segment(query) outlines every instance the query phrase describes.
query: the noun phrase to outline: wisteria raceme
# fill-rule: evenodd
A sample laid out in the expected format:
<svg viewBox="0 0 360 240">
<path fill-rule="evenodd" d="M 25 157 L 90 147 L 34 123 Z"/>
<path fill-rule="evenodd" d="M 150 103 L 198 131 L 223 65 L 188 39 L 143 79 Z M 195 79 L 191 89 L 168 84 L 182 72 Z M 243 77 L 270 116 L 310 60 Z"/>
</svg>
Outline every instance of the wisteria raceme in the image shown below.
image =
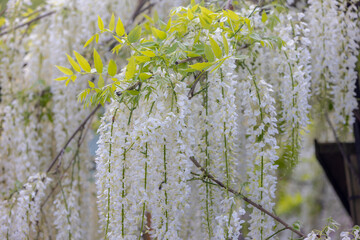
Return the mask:
<svg viewBox="0 0 360 240">
<path fill-rule="evenodd" d="M 30 177 L 29 177 L 27 182 L 19 192 L 20 193 L 15 193 L 13 197 L 8 202 L 4 202 L 4 205 L 12 205 L 7 211 L 4 211 L 4 215 L 2 215 L 3 220 L 2 222 L 6 225 L 1 228 L 1 234 L 11 239 L 25 239 L 28 237 L 35 237 L 38 232 L 37 224 L 40 220 L 40 210 L 42 201 L 45 196 L 45 190 L 47 185 L 51 180 L 45 175 L 47 174 L 39 173 L 35 175 Z"/>
<path fill-rule="evenodd" d="M 140 239 L 148 237 L 155 239 L 235 239 L 246 237 L 250 239 L 263 240 L 276 235 L 279 227 L 271 215 L 275 206 L 277 182 L 277 159 L 288 158 L 291 164 L 296 162 L 302 145 L 302 133 L 309 122 L 310 93 L 316 109 L 322 107 L 321 114 L 332 111 L 338 131 L 354 123 L 356 66 L 360 36 L 357 1 L 329 0 L 310 0 L 306 15 L 270 6 L 245 6 L 239 12 L 233 11 L 229 0 L 223 11 L 216 11 L 216 4 L 197 5 L 193 0 L 190 6 L 174 8 L 166 19 L 170 7 L 180 4 L 184 1 L 152 0 L 137 1 L 50 0 L 30 14 L 50 13 L 22 31 L 10 31 L 1 37 L 0 94 L 0 239 Z M 93 104 L 98 96 L 111 96 L 98 130 L 99 137 L 95 163 L 91 160 L 87 146 L 93 113 L 78 102 L 77 93 L 89 85 Z M 5 29 L 12 29 L 28 18 L 27 8 L 32 5 L 31 1 L 10 0 L 7 6 Z M 321 231 L 314 230 L 304 239 L 329 239 L 337 225 L 332 222 Z M 122 47 L 114 66 L 104 65 L 115 58 L 111 53 L 115 42 Z M 352 231 L 341 233 L 342 239 L 358 238 L 359 229 L 355 227 Z M 92 47 L 96 43 L 99 47 L 101 67 Z M 62 84 L 59 70 L 68 76 L 67 85 Z M 84 44 L 92 35 L 95 40 L 83 49 Z M 51 165 L 46 174 L 37 174 Z M 101 87 L 99 75 L 106 79 Z M 104 30 L 104 22 L 113 30 Z M 115 29 L 115 14 L 122 19 L 117 21 Z M 128 63 L 124 69 L 116 66 Z M 94 68 L 85 69 L 89 62 Z M 86 62 L 91 54 L 95 59 Z M 87 124 L 80 125 L 87 116 Z M 50 187 L 50 176 L 55 180 Z"/>
<path fill-rule="evenodd" d="M 275 136 L 277 133 L 277 124 L 276 113 L 274 105 L 275 101 L 271 94 L 272 90 L 272 86 L 267 83 L 263 80 L 257 80 L 255 76 L 251 76 L 241 83 L 241 94 L 242 104 L 244 108 L 244 114 L 246 118 L 248 126 L 247 134 L 250 136 L 247 139 L 247 163 L 249 178 L 249 193 L 252 198 L 257 200 L 263 206 L 267 209 L 272 209 L 274 205 L 275 192 L 277 180 L 274 175 L 277 167 L 274 163 L 278 158 L 276 152 L 278 146 Z M 249 236 L 255 239 L 260 239 L 271 235 L 275 224 L 273 220 L 256 209 L 253 209 L 250 222 L 250 231 Z"/>
<path fill-rule="evenodd" d="M 350 1 L 345 1 L 323 0 L 325 1 L 312 0 L 306 14 L 309 22 L 310 33 L 309 38 L 313 43 L 318 42 L 322 44 L 313 44 L 310 46 L 312 59 L 312 88 L 315 96 L 320 97 L 325 105 L 333 103 L 335 112 L 334 119 L 337 129 L 340 130 L 344 127 L 347 128 L 354 123 L 353 111 L 357 105 L 355 97 L 355 84 L 357 75 L 355 69 L 356 57 L 358 53 L 359 29 L 357 26 L 358 16 L 356 12 L 354 2 Z"/>
</svg>

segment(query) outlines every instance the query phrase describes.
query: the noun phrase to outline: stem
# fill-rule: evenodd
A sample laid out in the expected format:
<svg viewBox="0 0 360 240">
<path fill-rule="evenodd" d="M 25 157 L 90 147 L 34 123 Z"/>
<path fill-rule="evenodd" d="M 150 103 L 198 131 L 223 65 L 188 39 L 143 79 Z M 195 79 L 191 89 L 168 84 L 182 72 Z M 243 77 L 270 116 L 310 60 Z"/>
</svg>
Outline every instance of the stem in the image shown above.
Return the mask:
<svg viewBox="0 0 360 240">
<path fill-rule="evenodd" d="M 142 213 L 142 217 L 140 233 L 138 240 L 140 240 L 143 232 L 144 220 L 146 204 L 146 201 L 144 201 L 143 206 Z M 146 159 L 145 166 L 145 170 L 144 181 L 144 190 L 146 193 L 147 183 L 147 161 Z M 145 152 L 145 156 L 146 158 L 147 159 L 148 155 L 147 153 L 148 151 L 148 143 L 146 143 L 145 146 L 146 147 Z"/>
<path fill-rule="evenodd" d="M 164 182 L 166 186 L 167 183 L 167 170 L 166 153 L 166 145 L 165 143 L 163 147 L 164 159 Z M 168 203 L 168 198 L 166 188 L 164 191 L 165 197 L 166 211 L 165 209 L 166 225 L 166 232 L 168 232 L 168 213 L 167 209 Z"/>
<path fill-rule="evenodd" d="M 118 109 L 119 108 L 117 108 L 114 113 L 113 118 L 112 116 L 111 130 L 110 134 L 109 151 L 109 159 L 108 172 L 109 176 L 110 177 L 111 169 L 111 163 L 110 159 L 112 154 L 112 145 L 113 127 L 114 123 Z M 111 194 L 110 193 L 111 190 L 110 187 L 108 187 L 107 202 L 107 220 L 105 234 L 105 239 L 109 238 L 107 236 L 109 228 L 110 220 L 110 202 L 111 204 L 110 198 Z M 109 185 L 110 185 L 110 179 L 109 177 Z"/>
<path fill-rule="evenodd" d="M 192 161 L 196 167 L 200 169 L 204 174 L 220 187 L 227 190 L 237 196 L 243 199 L 243 200 L 259 210 L 272 218 L 281 224 L 287 229 L 295 233 L 304 238 L 305 236 L 304 234 L 297 230 L 292 227 L 279 217 L 264 208 L 259 204 L 246 197 L 245 195 L 240 192 L 238 192 L 231 188 L 227 188 L 222 182 L 218 180 L 212 175 L 205 170 L 193 156 L 189 158 L 191 162 Z"/>
<path fill-rule="evenodd" d="M 285 228 L 283 228 L 279 230 L 270 236 L 265 239 L 265 240 L 269 240 L 270 239 L 279 233 L 287 229 Z"/>
<path fill-rule="evenodd" d="M 59 185 L 63 196 L 65 208 L 67 212 L 67 220 L 70 227 L 71 225 L 70 218 L 71 212 L 69 211 L 67 203 L 65 194 L 62 186 L 61 181 L 59 181 Z M 69 230 L 69 240 L 71 240 L 72 236 L 71 231 L 71 227 Z"/>
<path fill-rule="evenodd" d="M 125 196 L 125 172 L 126 154 L 126 150 L 124 147 L 123 152 L 123 160 L 122 177 L 122 200 L 124 200 Z M 124 203 L 122 203 L 122 207 L 121 216 L 122 216 L 121 220 L 122 230 L 122 236 L 124 239 L 125 233 L 124 224 L 125 218 L 125 214 Z M 127 140 L 125 137 L 125 142 L 126 144 Z"/>
<path fill-rule="evenodd" d="M 212 235 L 211 223 L 211 219 L 212 217 L 209 210 L 209 203 L 211 206 L 211 197 L 212 193 L 211 192 L 211 188 L 207 182 L 205 182 L 206 192 L 206 218 L 208 231 L 209 239 L 211 239 Z M 205 160 L 205 167 L 206 171 L 209 171 L 210 163 L 210 161 L 208 149 L 209 146 L 208 133 L 209 135 L 208 130 L 206 127 L 205 134 L 205 141 L 206 145 L 205 152 L 206 157 Z M 208 118 L 208 87 L 206 87 L 205 94 L 205 103 L 206 117 Z M 208 84 L 208 76 L 206 73 L 206 84 Z M 206 124 L 208 127 L 208 122 L 206 118 Z"/>
</svg>

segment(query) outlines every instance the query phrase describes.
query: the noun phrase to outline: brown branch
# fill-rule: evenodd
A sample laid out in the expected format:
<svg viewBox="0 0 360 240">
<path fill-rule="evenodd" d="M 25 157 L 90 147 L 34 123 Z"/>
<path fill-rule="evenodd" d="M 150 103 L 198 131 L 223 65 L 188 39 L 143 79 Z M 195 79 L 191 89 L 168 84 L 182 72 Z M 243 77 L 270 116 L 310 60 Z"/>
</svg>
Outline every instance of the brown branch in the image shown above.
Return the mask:
<svg viewBox="0 0 360 240">
<path fill-rule="evenodd" d="M 192 85 L 190 91 L 189 89 L 188 97 L 189 101 L 194 95 L 195 89 L 198 82 L 203 79 L 205 71 L 201 71 L 197 77 L 196 78 L 193 84 Z"/>
<path fill-rule="evenodd" d="M 299 231 L 292 227 L 279 217 L 264 208 L 259 204 L 246 197 L 246 196 L 241 193 L 236 191 L 231 188 L 227 188 L 223 183 L 218 180 L 204 169 L 196 160 L 193 156 L 189 158 L 194 164 L 197 168 L 198 168 L 211 180 L 222 188 L 223 188 L 237 196 L 241 197 L 243 200 L 259 210 L 272 218 L 281 224 L 287 229 L 297 234 L 302 237 L 305 237 L 305 235 Z"/>
<path fill-rule="evenodd" d="M 228 0 L 224 8 L 224 10 L 230 9 L 228 10 L 234 10 L 234 6 L 232 4 L 233 1 L 232 0 Z"/>
<path fill-rule="evenodd" d="M 25 26 L 27 26 L 33 23 L 34 22 L 51 15 L 55 13 L 57 11 L 49 11 L 51 12 L 46 13 L 24 23 L 14 27 L 14 28 L 7 30 L 4 31 L 0 33 L 0 37 L 10 32 Z"/>
<path fill-rule="evenodd" d="M 83 129 L 85 125 L 88 121 L 97 111 L 101 106 L 100 104 L 95 107 L 95 108 L 85 119 L 75 131 L 67 141 L 63 147 L 59 152 L 50 165 L 46 172 L 47 173 L 49 173 L 56 163 L 60 158 L 64 152 L 67 147 L 77 134 L 79 132 Z"/>
<path fill-rule="evenodd" d="M 175 61 L 175 63 L 176 65 L 187 62 L 194 60 L 199 60 L 203 58 L 200 56 L 197 57 L 191 57 L 186 59 L 180 60 Z"/>
</svg>

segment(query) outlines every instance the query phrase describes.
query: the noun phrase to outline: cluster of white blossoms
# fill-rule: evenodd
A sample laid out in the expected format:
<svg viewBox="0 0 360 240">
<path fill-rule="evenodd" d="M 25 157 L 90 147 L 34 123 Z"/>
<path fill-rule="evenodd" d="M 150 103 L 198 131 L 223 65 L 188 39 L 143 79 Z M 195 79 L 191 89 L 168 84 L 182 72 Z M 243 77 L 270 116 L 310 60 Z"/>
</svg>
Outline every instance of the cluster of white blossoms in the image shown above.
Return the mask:
<svg viewBox="0 0 360 240">
<path fill-rule="evenodd" d="M 326 0 L 322 1 L 314 0 L 310 0 L 310 5 L 306 12 L 310 30 L 309 35 L 310 41 L 314 43 L 310 45 L 311 57 L 311 63 L 313 68 L 312 75 L 311 86 L 314 92 L 313 96 L 316 101 L 322 101 L 319 111 L 321 113 L 327 112 L 329 109 L 334 108 L 334 121 L 338 130 L 351 127 L 355 120 L 353 111 L 357 106 L 357 102 L 355 96 L 355 86 L 357 75 L 355 70 L 359 46 L 358 43 L 360 39 L 359 14 L 356 5 L 356 1 L 344 1 Z"/>
<path fill-rule="evenodd" d="M 59 160 L 50 172 L 42 174 L 75 130 L 89 113 L 77 100 L 76 94 L 88 84 L 86 76 L 81 76 L 71 88 L 52 80 L 60 75 L 54 65 L 68 66 L 68 59 L 64 52 L 80 51 L 87 39 L 95 33 L 99 14 L 108 23 L 113 12 L 120 16 L 127 28 L 134 27 L 134 13 L 148 13 L 153 8 L 157 9 L 160 16 L 165 16 L 169 7 L 180 5 L 178 1 L 160 0 L 142 1 L 48 0 L 42 11 L 50 14 L 39 21 L 35 26 L 24 31 L 12 31 L 2 37 L 0 73 L 0 239 L 54 238 L 59 239 L 140 239 L 146 234 L 155 239 L 238 239 L 244 226 L 250 239 L 266 239 L 277 232 L 275 220 L 253 206 L 248 206 L 229 190 L 234 189 L 257 203 L 269 212 L 273 212 L 277 181 L 277 159 L 286 158 L 290 164 L 296 162 L 302 145 L 301 133 L 309 122 L 310 96 L 327 112 L 330 104 L 333 108 L 336 127 L 349 126 L 354 122 L 353 111 L 356 107 L 355 90 L 356 73 L 355 69 L 360 33 L 356 1 L 312 0 L 306 14 L 273 10 L 259 11 L 251 7 L 240 12 L 252 19 L 241 31 L 247 32 L 253 27 L 265 30 L 261 33 L 271 37 L 265 41 L 254 32 L 250 44 L 238 46 L 219 27 L 214 34 L 205 29 L 199 29 L 211 36 L 216 45 L 226 39 L 229 52 L 218 69 L 197 72 L 185 79 L 179 72 L 159 67 L 152 74 L 151 81 L 136 85 L 141 94 L 128 97 L 135 101 L 112 102 L 106 106 L 98 131 L 100 135 L 96 160 L 96 174 L 91 173 L 91 163 L 87 147 L 87 127 L 61 152 Z M 7 15 L 16 16 L 31 5 L 31 1 L 10 0 Z M 194 30 L 177 42 L 179 48 L 192 45 L 198 29 Z M 108 60 L 111 40 L 100 37 L 100 52 Z M 357 238 L 360 232 L 355 228 L 351 233 L 340 233 L 343 240 Z M 8 17 L 6 25 L 9 29 L 21 23 L 21 18 Z M 121 92 L 132 86 L 126 81 L 121 81 L 116 93 L 121 97 Z M 313 231 L 305 239 L 318 239 L 319 233 Z M 115 78 L 125 80 L 125 68 Z M 327 228 L 324 232 L 326 240 L 334 228 Z M 207 37 L 200 40 L 210 46 L 214 45 Z M 97 224 L 101 226 L 98 234 L 91 228 Z M 81 55 L 88 57 L 91 52 L 82 49 Z M 220 188 L 210 176 L 224 183 Z M 51 188 L 45 189 L 50 181 L 49 176 L 53 179 Z M 95 174 L 96 189 L 90 181 Z M 195 166 L 195 161 L 202 166 L 202 170 Z M 92 198 L 97 190 L 97 200 Z"/>
<path fill-rule="evenodd" d="M 80 49 L 89 37 L 96 32 L 97 13 L 108 21 L 114 11 L 131 25 L 133 21 L 128 13 L 135 11 L 138 1 L 132 1 L 75 1 L 65 0 L 63 1 L 48 1 L 36 10 L 40 16 L 50 13 L 42 18 L 33 27 L 23 30 L 12 31 L 2 36 L 0 74 L 0 188 L 1 196 L 5 199 L 2 205 L 7 206 L 1 209 L 4 222 L 2 228 L 13 229 L 22 227 L 15 222 L 6 220 L 14 208 L 9 206 L 7 200 L 11 192 L 23 192 L 20 187 L 27 182 L 28 177 L 33 175 L 40 171 L 46 171 L 52 161 L 89 112 L 77 99 L 78 92 L 86 86 L 87 81 L 79 81 L 71 88 L 67 88 L 61 83 L 52 80 L 60 75 L 54 65 L 67 65 L 67 59 L 63 52 L 70 52 L 75 49 Z M 50 173 L 55 173 L 56 185 L 45 205 L 47 220 L 39 219 L 38 228 L 35 232 L 31 223 L 26 221 L 26 215 L 30 210 L 31 198 L 24 196 L 12 197 L 22 202 L 22 211 L 17 213 L 30 230 L 17 233 L 15 239 L 32 238 L 37 233 L 46 238 L 52 235 L 58 239 L 68 239 L 69 234 L 75 239 L 91 238 L 94 232 L 89 226 L 97 226 L 96 219 L 86 221 L 96 214 L 96 206 L 93 202 L 95 187 L 89 181 L 92 177 L 89 171 L 93 166 L 89 155 L 87 129 L 83 129 L 79 137 L 75 138 L 61 155 L 59 164 L 55 166 L 56 170 Z M 32 5 L 31 1 L 10 0 L 7 4 L 5 29 L 10 29 L 26 21 L 22 16 L 26 16 L 25 12 Z M 106 43 L 108 39 L 100 39 L 100 42 Z M 152 3 L 155 9 L 157 3 Z M 109 50 L 104 48 L 104 54 Z M 87 55 L 86 51 L 80 53 Z"/>
<path fill-rule="evenodd" d="M 0 237 L 3 239 L 25 239 L 29 236 L 37 236 L 39 233 L 39 224 L 41 216 L 40 213 L 42 206 L 42 201 L 46 195 L 45 192 L 47 186 L 51 180 L 43 173 L 39 173 L 28 178 L 27 182 L 22 187 L 20 191 L 12 194 L 10 198 L 1 202 L 0 206 L 1 218 Z"/>
</svg>

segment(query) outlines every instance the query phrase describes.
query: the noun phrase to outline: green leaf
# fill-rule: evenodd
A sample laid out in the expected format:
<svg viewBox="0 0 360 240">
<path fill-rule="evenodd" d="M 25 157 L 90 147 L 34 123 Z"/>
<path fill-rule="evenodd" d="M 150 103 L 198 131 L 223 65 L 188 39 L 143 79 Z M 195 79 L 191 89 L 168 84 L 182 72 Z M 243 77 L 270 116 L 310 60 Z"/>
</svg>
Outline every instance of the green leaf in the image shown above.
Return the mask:
<svg viewBox="0 0 360 240">
<path fill-rule="evenodd" d="M 65 67 L 59 66 L 56 65 L 57 68 L 63 73 L 67 75 L 73 75 L 72 69 L 71 71 L 70 69 Z"/>
<path fill-rule="evenodd" d="M 150 57 L 144 56 L 134 56 L 135 60 L 140 64 L 141 63 L 150 61 Z"/>
<path fill-rule="evenodd" d="M 140 73 L 139 76 L 139 78 L 143 81 L 151 77 L 153 75 L 149 73 Z"/>
<path fill-rule="evenodd" d="M 154 57 L 157 55 L 152 51 L 139 51 L 144 55 L 150 57 Z"/>
<path fill-rule="evenodd" d="M 93 55 L 95 68 L 98 73 L 102 73 L 103 69 L 103 64 L 100 56 L 94 47 L 94 50 Z"/>
<path fill-rule="evenodd" d="M 88 81 L 89 86 L 92 88 L 96 87 L 95 86 L 95 85 L 92 81 Z"/>
<path fill-rule="evenodd" d="M 205 44 L 204 48 L 206 59 L 210 62 L 211 62 L 215 61 L 215 57 L 213 52 L 210 46 L 206 45 Z"/>
<path fill-rule="evenodd" d="M 78 65 L 72 57 L 67 54 L 66 55 L 67 57 L 69 62 L 74 69 L 75 71 L 80 72 L 81 70 L 80 66 Z"/>
<path fill-rule="evenodd" d="M 98 86 L 99 88 L 103 88 L 104 86 L 104 80 L 102 76 L 102 74 L 99 75 Z"/>
<path fill-rule="evenodd" d="M 121 37 L 122 36 L 125 34 L 125 30 L 122 22 L 120 18 L 119 17 L 117 22 L 116 29 L 116 34 Z"/>
<path fill-rule="evenodd" d="M 90 39 L 88 39 L 83 48 L 87 47 L 93 40 L 94 40 L 95 36 L 94 34 Z"/>
<path fill-rule="evenodd" d="M 112 32 L 114 30 L 115 26 L 115 18 L 114 13 L 113 13 L 110 20 L 109 26 L 109 30 Z"/>
<path fill-rule="evenodd" d="M 68 79 L 70 77 L 63 76 L 65 77 L 60 77 L 53 80 L 57 81 L 63 81 Z"/>
<path fill-rule="evenodd" d="M 264 24 L 266 22 L 268 18 L 266 12 L 267 11 L 262 11 L 262 16 L 261 20 Z"/>
<path fill-rule="evenodd" d="M 104 25 L 102 19 L 101 20 L 100 16 L 98 16 L 98 26 L 101 31 L 105 30 L 104 29 Z"/>
<path fill-rule="evenodd" d="M 229 47 L 227 39 L 224 32 L 223 34 L 222 34 L 222 35 L 224 47 L 225 53 L 227 56 L 229 53 Z"/>
<path fill-rule="evenodd" d="M 192 20 L 194 17 L 194 15 L 191 9 L 192 8 L 188 8 L 187 12 L 187 16 L 189 20 Z"/>
<path fill-rule="evenodd" d="M 112 59 L 111 59 L 108 66 L 108 73 L 110 76 L 114 76 L 116 74 L 117 70 L 117 66 L 114 60 Z"/>
<path fill-rule="evenodd" d="M 129 62 L 127 66 L 125 74 L 125 78 L 126 80 L 130 80 L 135 74 L 136 69 L 135 60 L 132 56 L 129 60 Z"/>
<path fill-rule="evenodd" d="M 140 26 L 139 25 L 137 26 L 132 30 L 130 32 L 128 36 L 128 41 L 131 43 L 137 42 L 140 39 L 142 30 Z"/>
<path fill-rule="evenodd" d="M 133 90 L 126 90 L 126 92 L 130 93 L 132 95 L 138 95 L 139 93 L 139 91 Z"/>
<path fill-rule="evenodd" d="M 91 72 L 91 68 L 89 63 L 88 62 L 83 56 L 75 51 L 74 52 L 75 56 L 78 62 L 82 69 L 86 72 Z"/>
<path fill-rule="evenodd" d="M 70 78 L 66 81 L 65 86 L 69 86 L 68 85 L 70 81 Z"/>
<path fill-rule="evenodd" d="M 164 32 L 153 27 L 152 28 L 152 32 L 154 36 L 161 40 L 164 40 L 167 36 L 168 35 Z"/>
<path fill-rule="evenodd" d="M 189 65 L 189 67 L 196 70 L 201 71 L 213 65 L 213 63 L 207 62 L 201 62 L 203 63 L 198 63 L 191 65 Z"/>
<path fill-rule="evenodd" d="M 74 83 L 77 78 L 77 76 L 76 75 L 72 75 L 71 78 L 71 79 Z"/>
<path fill-rule="evenodd" d="M 221 49 L 215 40 L 209 36 L 209 40 L 211 45 L 211 47 L 216 57 L 219 59 L 222 57 L 222 51 Z"/>
</svg>

